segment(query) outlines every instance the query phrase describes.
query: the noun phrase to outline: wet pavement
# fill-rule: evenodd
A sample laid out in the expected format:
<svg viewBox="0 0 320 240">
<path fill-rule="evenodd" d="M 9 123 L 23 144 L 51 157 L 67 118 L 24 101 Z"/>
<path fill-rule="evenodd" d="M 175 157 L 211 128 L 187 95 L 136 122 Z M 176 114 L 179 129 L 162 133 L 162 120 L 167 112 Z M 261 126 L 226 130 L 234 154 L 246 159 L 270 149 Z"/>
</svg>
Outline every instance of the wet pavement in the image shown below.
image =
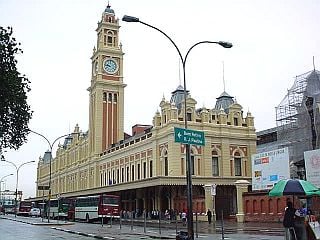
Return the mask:
<svg viewBox="0 0 320 240">
<path fill-rule="evenodd" d="M 58 220 L 52 220 L 48 223 L 47 219 L 36 218 L 20 217 L 16 217 L 10 215 L 0 216 L 0 231 L 2 232 L 4 226 L 8 225 L 16 224 L 17 226 L 26 223 L 33 226 L 33 231 L 36 232 L 41 229 L 49 229 L 56 232 L 54 236 L 61 234 L 61 240 L 65 234 L 69 234 L 71 240 L 75 236 L 79 237 L 76 239 L 88 239 L 92 238 L 105 239 L 175 239 L 178 231 L 186 231 L 187 229 L 180 223 L 171 223 L 162 221 L 159 229 L 159 223 L 157 220 L 147 221 L 145 225 L 143 220 L 128 221 L 126 222 L 122 221 L 120 226 L 119 222 L 113 222 L 113 224 L 90 223 L 57 221 Z M 283 240 L 284 232 L 281 223 L 237 223 L 233 221 L 225 221 L 223 225 L 223 233 L 221 222 L 217 222 L 216 225 L 205 222 L 200 222 L 194 225 L 195 239 L 207 240 L 224 239 L 229 239 L 248 240 L 252 239 L 271 240 Z M 47 239 L 58 239 L 56 238 L 44 238 Z M 20 227 L 16 230 L 20 232 Z M 30 239 L 38 239 L 36 238 L 27 238 Z M 80 236 L 86 238 L 79 238 Z M 6 238 L 0 238 L 6 240 Z M 15 239 L 19 238 L 11 238 Z"/>
</svg>

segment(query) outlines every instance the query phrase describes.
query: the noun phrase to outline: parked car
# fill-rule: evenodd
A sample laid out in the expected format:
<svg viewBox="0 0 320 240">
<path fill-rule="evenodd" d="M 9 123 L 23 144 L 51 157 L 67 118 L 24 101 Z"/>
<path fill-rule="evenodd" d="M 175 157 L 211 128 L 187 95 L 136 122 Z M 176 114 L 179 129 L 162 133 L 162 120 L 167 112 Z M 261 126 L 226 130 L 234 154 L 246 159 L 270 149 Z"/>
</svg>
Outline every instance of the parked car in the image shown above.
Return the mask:
<svg viewBox="0 0 320 240">
<path fill-rule="evenodd" d="M 35 216 L 36 217 L 40 217 L 41 213 L 40 209 L 38 208 L 31 208 L 30 212 L 29 213 L 30 218 L 31 217 Z"/>
</svg>

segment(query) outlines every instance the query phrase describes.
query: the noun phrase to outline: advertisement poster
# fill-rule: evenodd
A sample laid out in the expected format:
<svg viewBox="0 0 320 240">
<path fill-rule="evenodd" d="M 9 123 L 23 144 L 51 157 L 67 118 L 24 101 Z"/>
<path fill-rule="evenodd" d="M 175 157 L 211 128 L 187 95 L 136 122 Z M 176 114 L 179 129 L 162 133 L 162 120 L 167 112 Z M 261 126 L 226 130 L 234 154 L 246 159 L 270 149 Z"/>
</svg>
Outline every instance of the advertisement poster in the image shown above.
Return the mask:
<svg viewBox="0 0 320 240">
<path fill-rule="evenodd" d="M 320 149 L 315 150 L 309 151 L 304 152 L 305 165 L 306 171 L 306 180 L 312 183 L 317 187 L 320 187 Z"/>
<path fill-rule="evenodd" d="M 255 154 L 252 155 L 252 190 L 262 190 L 271 189 L 278 181 L 282 179 L 286 179 L 290 178 L 289 161 L 289 154 L 287 146 L 286 148 L 279 149 L 272 151 Z"/>
</svg>

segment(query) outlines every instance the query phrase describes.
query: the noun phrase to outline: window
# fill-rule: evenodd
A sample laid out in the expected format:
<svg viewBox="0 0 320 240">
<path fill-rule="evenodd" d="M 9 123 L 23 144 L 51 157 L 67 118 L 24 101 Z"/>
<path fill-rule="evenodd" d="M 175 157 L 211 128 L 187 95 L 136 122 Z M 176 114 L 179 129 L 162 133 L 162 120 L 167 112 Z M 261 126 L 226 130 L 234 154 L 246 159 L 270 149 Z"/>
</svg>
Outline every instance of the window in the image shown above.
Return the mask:
<svg viewBox="0 0 320 240">
<path fill-rule="evenodd" d="M 241 158 L 237 157 L 234 158 L 235 172 L 235 176 L 240 176 L 242 175 L 241 162 Z"/>
<path fill-rule="evenodd" d="M 108 36 L 108 45 L 112 45 L 113 40 L 112 36 Z"/>
<path fill-rule="evenodd" d="M 110 101 L 111 103 L 112 99 L 112 93 L 109 93 L 108 96 L 108 101 Z"/>
<path fill-rule="evenodd" d="M 152 164 L 153 166 L 152 161 L 150 161 L 149 166 L 150 164 L 149 173 L 149 177 L 152 177 L 153 176 L 152 172 L 153 174 L 152 170 L 153 172 Z"/>
<path fill-rule="evenodd" d="M 120 175 L 120 171 L 121 170 L 117 169 L 117 183 L 121 182 L 120 181 L 119 177 Z"/>
<path fill-rule="evenodd" d="M 140 164 L 138 164 L 137 167 L 137 179 L 140 180 Z"/>
<path fill-rule="evenodd" d="M 212 156 L 212 175 L 215 176 L 219 176 L 219 165 L 218 156 Z"/>
<path fill-rule="evenodd" d="M 238 120 L 238 118 L 234 118 L 234 125 L 237 126 L 239 125 Z"/>
<path fill-rule="evenodd" d="M 191 121 L 192 119 L 192 114 L 188 112 L 187 115 L 187 121 Z"/>
<path fill-rule="evenodd" d="M 114 102 L 117 102 L 117 94 L 115 92 L 114 97 Z"/>
<path fill-rule="evenodd" d="M 121 179 L 123 183 L 125 180 L 124 172 L 124 168 L 122 168 L 121 171 L 121 176 L 122 174 Z"/>
<path fill-rule="evenodd" d="M 132 173 L 131 180 L 134 181 L 134 175 L 135 177 L 134 171 L 135 167 L 134 169 L 134 165 L 133 164 L 131 169 Z"/>
<path fill-rule="evenodd" d="M 167 176 L 168 176 L 168 158 L 167 155 L 164 159 L 164 169 L 165 167 L 164 171 L 164 175 Z"/>
<path fill-rule="evenodd" d="M 129 179 L 129 167 L 126 168 L 127 172 L 126 175 L 127 173 L 126 177 L 126 180 L 128 183 Z"/>
<path fill-rule="evenodd" d="M 195 175 L 194 170 L 194 157 L 192 154 L 191 157 L 190 156 L 191 159 L 190 169 L 191 168 L 190 170 L 192 175 Z"/>
<path fill-rule="evenodd" d="M 146 162 L 143 162 L 143 178 L 146 178 Z"/>
</svg>

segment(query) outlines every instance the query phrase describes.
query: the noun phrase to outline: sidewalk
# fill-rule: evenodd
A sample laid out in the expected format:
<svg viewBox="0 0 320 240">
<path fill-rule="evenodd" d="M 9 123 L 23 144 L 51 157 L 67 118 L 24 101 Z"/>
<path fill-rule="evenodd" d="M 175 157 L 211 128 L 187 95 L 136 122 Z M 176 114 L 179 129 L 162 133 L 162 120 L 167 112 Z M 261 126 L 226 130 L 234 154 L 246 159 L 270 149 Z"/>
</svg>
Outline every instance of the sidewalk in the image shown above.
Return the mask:
<svg viewBox="0 0 320 240">
<path fill-rule="evenodd" d="M 59 231 L 67 232 L 71 234 L 76 234 L 101 239 L 135 239 L 131 237 L 139 238 L 143 237 L 147 240 L 147 237 L 154 239 L 175 239 L 177 234 L 174 226 L 169 227 L 158 228 L 154 226 L 145 228 L 143 225 L 132 225 L 122 224 L 120 229 L 119 221 L 112 225 L 91 224 L 76 222 L 77 223 L 53 220 L 51 220 L 48 224 L 47 219 L 35 218 L 23 217 L 6 215 L 6 216 L 1 215 L 0 218 L 40 226 L 47 226 Z M 280 229 L 279 224 L 261 223 L 246 223 L 226 222 L 225 224 L 224 239 L 251 240 L 255 239 L 266 240 L 283 240 L 283 229 Z M 216 229 L 211 225 L 206 222 L 202 222 L 198 224 L 198 234 L 195 226 L 194 231 L 195 239 L 208 240 L 213 240 L 222 239 L 221 225 L 217 224 Z M 268 234 L 271 230 L 274 234 Z M 186 229 L 178 229 L 179 230 L 186 231 Z"/>
</svg>

